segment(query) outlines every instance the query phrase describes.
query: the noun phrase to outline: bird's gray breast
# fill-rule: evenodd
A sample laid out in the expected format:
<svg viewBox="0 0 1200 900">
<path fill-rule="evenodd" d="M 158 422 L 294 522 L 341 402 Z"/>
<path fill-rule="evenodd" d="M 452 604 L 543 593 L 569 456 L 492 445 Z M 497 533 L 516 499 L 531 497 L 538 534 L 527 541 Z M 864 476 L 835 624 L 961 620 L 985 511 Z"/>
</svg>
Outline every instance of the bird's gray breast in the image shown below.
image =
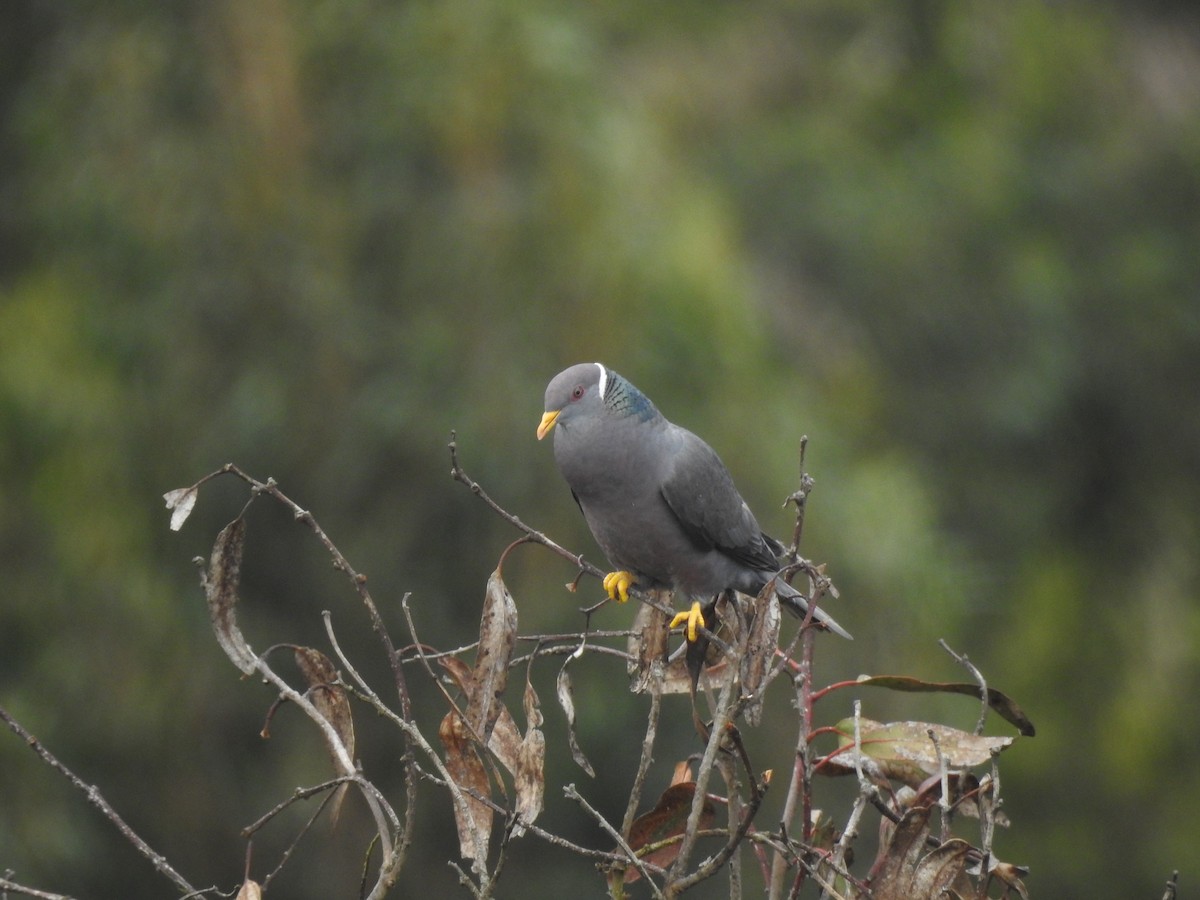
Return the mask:
<svg viewBox="0 0 1200 900">
<path fill-rule="evenodd" d="M 599 546 L 614 566 L 634 572 L 644 582 L 670 586 L 675 583 L 674 562 L 689 542 L 660 494 L 664 455 L 670 449 L 663 446 L 664 430 L 658 422 L 645 422 L 630 418 L 601 419 L 596 425 L 556 429 L 554 449 L 557 466 L 571 489 Z"/>
<path fill-rule="evenodd" d="M 697 439 L 661 418 L 647 423 L 630 418 L 600 419 L 583 427 L 560 428 L 555 435 L 555 461 L 576 498 L 595 539 L 613 566 L 635 572 L 643 586 L 666 586 L 690 596 L 709 595 L 729 587 L 745 588 L 741 582 L 754 579 L 753 574 L 716 545 L 706 530 L 681 519 L 663 488 L 668 479 L 674 483 L 679 461 L 687 458 L 690 443 Z M 699 492 L 696 499 L 703 507 L 707 492 L 722 485 L 719 479 L 699 478 L 689 488 Z M 739 514 L 743 504 L 733 490 Z"/>
</svg>

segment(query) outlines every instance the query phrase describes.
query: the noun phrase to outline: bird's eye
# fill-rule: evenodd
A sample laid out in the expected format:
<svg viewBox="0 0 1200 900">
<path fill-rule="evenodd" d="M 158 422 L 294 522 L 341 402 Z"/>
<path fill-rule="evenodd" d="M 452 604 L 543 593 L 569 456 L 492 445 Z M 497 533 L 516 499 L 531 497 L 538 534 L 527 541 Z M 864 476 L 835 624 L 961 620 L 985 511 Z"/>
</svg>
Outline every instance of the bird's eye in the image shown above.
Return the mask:
<svg viewBox="0 0 1200 900">
<path fill-rule="evenodd" d="M 577 385 L 573 390 L 571 396 L 572 400 L 576 401 L 580 399 L 584 396 L 586 390 L 583 385 Z"/>
</svg>

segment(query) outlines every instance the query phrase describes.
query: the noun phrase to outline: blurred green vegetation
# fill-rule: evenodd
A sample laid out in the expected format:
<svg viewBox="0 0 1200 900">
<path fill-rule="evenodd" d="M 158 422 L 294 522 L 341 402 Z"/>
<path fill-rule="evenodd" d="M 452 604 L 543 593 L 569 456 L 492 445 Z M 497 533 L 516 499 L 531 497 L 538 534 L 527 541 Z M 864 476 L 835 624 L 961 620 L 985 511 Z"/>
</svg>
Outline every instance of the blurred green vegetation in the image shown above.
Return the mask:
<svg viewBox="0 0 1200 900">
<path fill-rule="evenodd" d="M 820 647 L 818 679 L 892 670 L 936 679 L 962 676 L 934 642 L 943 636 L 1024 706 L 1040 728 L 1003 757 L 1003 787 L 1014 828 L 996 843 L 1003 858 L 1030 866 L 1036 896 L 1152 897 L 1173 867 L 1198 878 L 1200 612 L 1200 29 L 1188 4 L 763 2 L 751 4 L 269 0 L 160 3 L 8 0 L 0 22 L 0 700 L 196 884 L 234 885 L 243 871 L 239 829 L 327 767 L 318 739 L 282 713 L 269 743 L 256 737 L 270 696 L 239 680 L 212 640 L 192 564 L 244 500 L 232 484 L 211 485 L 181 535 L 169 533 L 161 496 L 230 460 L 282 487 L 312 512 L 370 582 L 401 642 L 400 597 L 407 591 L 424 640 L 450 647 L 471 640 L 487 574 L 513 533 L 447 476 L 446 440 L 457 428 L 465 467 L 505 506 L 593 559 L 600 558 L 534 430 L 546 380 L 572 361 L 603 359 L 719 449 L 766 526 L 786 537 L 801 435 L 815 482 L 803 551 L 828 563 L 843 595 L 836 614 L 858 640 Z M 94 898 L 162 895 L 166 883 L 16 739 L 0 737 L 0 866 L 24 883 Z M 289 517 L 260 503 L 251 513 L 242 619 L 251 642 L 323 641 L 319 610 L 329 608 L 351 654 L 384 684 L 387 672 L 351 592 Z M 601 774 L 592 784 L 563 755 L 548 762 L 551 785 L 573 781 L 619 819 L 646 710 L 607 666 L 590 660 L 575 673 L 582 741 Z M 276 891 L 291 897 L 351 896 L 366 824 L 349 811 L 340 832 L 310 838 Z M 527 632 L 578 627 L 569 566 L 528 548 L 506 568 Z M 524 896 L 603 891 L 590 868 L 524 839 L 504 878 Z M 449 806 L 429 791 L 403 890 L 455 890 Z M 893 698 L 864 694 L 864 714 L 973 723 L 971 704 Z M 757 764 L 786 770 L 795 729 L 784 697 L 774 723 L 753 736 Z M 398 778 L 396 734 L 367 720 L 359 738 L 369 776 Z M 657 755 L 660 781 L 696 745 L 681 701 Z M 607 841 L 551 787 L 546 823 L 596 847 Z M 255 843 L 255 862 L 270 867 L 283 847 L 282 828 Z M 432 735 L 441 712 L 432 691 L 417 702 Z M 561 716 L 547 705 L 547 739 L 562 747 Z M 605 610 L 601 626 L 624 626 L 626 610 Z"/>
</svg>

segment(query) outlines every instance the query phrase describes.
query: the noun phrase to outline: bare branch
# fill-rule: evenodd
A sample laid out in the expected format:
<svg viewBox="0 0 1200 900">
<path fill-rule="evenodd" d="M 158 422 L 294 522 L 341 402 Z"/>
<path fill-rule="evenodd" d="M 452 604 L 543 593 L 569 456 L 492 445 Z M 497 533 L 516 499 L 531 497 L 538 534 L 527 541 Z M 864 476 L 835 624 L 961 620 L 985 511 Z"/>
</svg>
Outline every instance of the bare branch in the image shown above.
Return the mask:
<svg viewBox="0 0 1200 900">
<path fill-rule="evenodd" d="M 803 817 L 801 828 L 802 842 L 807 843 L 810 836 L 812 761 L 809 741 L 811 736 L 813 695 L 811 684 L 812 659 L 815 640 L 813 629 L 802 628 L 799 632 L 802 650 L 801 661 L 794 671 L 793 680 L 800 719 L 792 773 L 781 819 L 781 830 L 785 832 L 791 829 L 799 804 Z M 781 900 L 787 860 L 778 852 L 773 860 L 768 893 L 769 900 Z"/>
<path fill-rule="evenodd" d="M 945 639 L 939 639 L 938 644 L 960 665 L 968 671 L 980 687 L 981 709 L 974 733 L 978 735 L 982 734 L 984 729 L 989 706 L 989 693 L 986 681 L 984 677 L 977 667 L 972 664 L 966 654 L 959 654 L 949 647 Z"/>
<path fill-rule="evenodd" d="M 723 686 L 718 699 L 704 753 L 698 768 L 692 805 L 687 821 L 683 840 L 679 854 L 669 870 L 670 876 L 667 887 L 668 895 L 674 896 L 696 882 L 685 879 L 683 875 L 697 838 L 707 792 L 707 785 L 714 767 L 715 760 L 730 721 L 736 695 L 734 679 L 729 679 Z"/>
<path fill-rule="evenodd" d="M 469 477 L 459 463 L 456 433 L 452 431 L 448 448 L 450 452 L 452 465 L 450 474 L 454 480 L 464 485 L 498 515 L 511 525 L 526 535 L 530 541 L 540 544 L 577 566 L 581 572 L 603 579 L 605 572 L 583 559 L 582 555 L 572 553 L 542 533 L 525 524 L 520 518 L 506 510 L 488 495 L 479 484 Z M 629 595 L 672 616 L 674 611 L 651 594 L 634 586 L 630 588 Z"/>
<path fill-rule="evenodd" d="M 642 752 L 620 831 L 622 838 L 628 839 L 640 802 L 646 777 L 652 758 L 653 746 L 656 738 L 658 722 L 661 709 L 662 691 L 652 690 L 650 709 L 648 715 L 646 732 L 643 741 Z M 663 667 L 661 660 L 656 660 L 651 667 L 651 685 L 661 680 Z"/>
<path fill-rule="evenodd" d="M 782 505 L 786 507 L 789 503 L 794 503 L 796 507 L 796 513 L 791 545 L 786 550 L 786 557 L 792 562 L 796 562 L 799 557 L 799 548 L 802 536 L 805 516 L 807 499 L 815 483 L 805 470 L 805 457 L 808 439 L 806 434 L 801 437 L 799 454 L 800 488 L 787 497 Z"/>
<path fill-rule="evenodd" d="M 12 873 L 7 871 L 4 877 L 0 877 L 0 889 L 6 893 L 11 892 L 45 900 L 75 900 L 71 896 L 47 892 L 23 885 L 13 881 L 9 877 Z"/>
<path fill-rule="evenodd" d="M 44 762 L 64 776 L 71 784 L 84 793 L 87 800 L 100 811 L 135 848 L 152 863 L 157 870 L 172 881 L 179 889 L 192 894 L 199 893 L 181 874 L 177 872 L 163 856 L 152 849 L 124 820 L 103 797 L 98 788 L 85 782 L 57 758 L 2 707 L 0 707 L 0 717 L 31 749 Z"/>
<path fill-rule="evenodd" d="M 575 801 L 587 812 L 614 841 L 626 856 L 628 861 L 636 867 L 646 882 L 650 886 L 654 896 L 660 900 L 665 900 L 663 892 L 651 878 L 646 863 L 631 849 L 626 840 L 576 789 L 572 782 L 564 787 L 564 794 L 567 798 Z"/>
</svg>

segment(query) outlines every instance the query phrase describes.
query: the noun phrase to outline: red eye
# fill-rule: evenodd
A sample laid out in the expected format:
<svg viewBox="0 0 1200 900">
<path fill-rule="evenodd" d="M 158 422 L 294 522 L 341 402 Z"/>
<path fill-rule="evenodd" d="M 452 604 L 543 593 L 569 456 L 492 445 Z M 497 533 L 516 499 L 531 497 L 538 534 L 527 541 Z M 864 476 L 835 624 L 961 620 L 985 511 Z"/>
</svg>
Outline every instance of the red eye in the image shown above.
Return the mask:
<svg viewBox="0 0 1200 900">
<path fill-rule="evenodd" d="M 571 397 L 573 401 L 577 401 L 583 397 L 586 391 L 585 387 L 582 385 L 578 385 L 573 389 Z"/>
</svg>

